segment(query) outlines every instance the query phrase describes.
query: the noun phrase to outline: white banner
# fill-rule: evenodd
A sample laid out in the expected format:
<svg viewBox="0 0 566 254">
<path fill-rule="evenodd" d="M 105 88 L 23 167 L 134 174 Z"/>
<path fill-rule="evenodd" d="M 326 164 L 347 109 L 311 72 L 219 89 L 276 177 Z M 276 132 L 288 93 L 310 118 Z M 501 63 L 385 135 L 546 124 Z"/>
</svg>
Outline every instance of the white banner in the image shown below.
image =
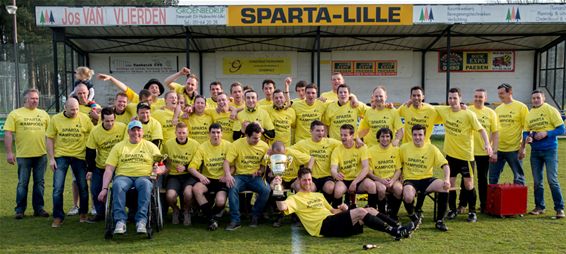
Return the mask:
<svg viewBox="0 0 566 254">
<path fill-rule="evenodd" d="M 225 6 L 197 6 L 175 7 L 139 7 L 103 6 L 97 7 L 93 6 L 75 7 L 53 6 L 36 6 L 36 26 L 62 26 L 66 27 L 83 26 L 143 26 L 166 25 L 225 25 L 227 20 L 226 16 L 227 10 Z"/>
<path fill-rule="evenodd" d="M 501 5 L 417 5 L 413 6 L 413 24 L 442 23 L 450 24 L 459 23 L 463 24 L 468 23 L 566 23 L 566 5 L 562 4 L 534 4 L 524 5 L 503 4 Z"/>
<path fill-rule="evenodd" d="M 110 65 L 110 73 L 120 72 L 123 73 L 175 73 L 179 69 L 178 64 L 178 60 L 176 56 L 166 56 L 148 55 L 143 56 L 113 56 L 109 57 Z"/>
</svg>

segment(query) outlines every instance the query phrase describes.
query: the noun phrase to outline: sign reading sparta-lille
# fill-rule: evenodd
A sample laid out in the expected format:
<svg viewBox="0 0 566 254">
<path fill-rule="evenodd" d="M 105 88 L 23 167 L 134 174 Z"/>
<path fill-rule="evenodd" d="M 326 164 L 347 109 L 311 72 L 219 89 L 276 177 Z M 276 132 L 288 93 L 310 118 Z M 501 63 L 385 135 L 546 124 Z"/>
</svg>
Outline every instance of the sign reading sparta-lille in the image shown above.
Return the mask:
<svg viewBox="0 0 566 254">
<path fill-rule="evenodd" d="M 337 25 L 349 26 L 360 25 L 412 25 L 412 5 L 330 5 L 326 6 L 316 5 L 308 5 L 304 6 L 228 6 L 228 26 L 314 26 Z"/>
</svg>

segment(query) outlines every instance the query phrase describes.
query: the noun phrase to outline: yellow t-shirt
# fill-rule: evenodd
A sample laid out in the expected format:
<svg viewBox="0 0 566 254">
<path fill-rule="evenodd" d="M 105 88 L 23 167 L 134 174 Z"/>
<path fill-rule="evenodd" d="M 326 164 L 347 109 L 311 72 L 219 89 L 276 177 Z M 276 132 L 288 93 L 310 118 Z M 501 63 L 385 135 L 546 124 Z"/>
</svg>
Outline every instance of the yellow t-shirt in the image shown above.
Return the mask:
<svg viewBox="0 0 566 254">
<path fill-rule="evenodd" d="M 369 130 L 368 134 L 364 138 L 364 142 L 369 147 L 380 144 L 379 143 L 376 137 L 376 133 L 382 128 L 389 128 L 392 132 L 392 139 L 394 139 L 397 131 L 403 127 L 401 119 L 397 110 L 393 109 L 386 108 L 381 110 L 370 108 L 365 111 L 364 118 L 360 122 L 359 131 L 364 130 Z"/>
<path fill-rule="evenodd" d="M 214 109 L 207 109 L 205 110 L 205 114 L 210 115 L 212 118 L 212 123 L 217 123 L 221 125 L 222 127 L 222 138 L 227 141 L 232 142 L 233 140 L 232 135 L 233 137 L 233 130 L 232 130 L 234 122 L 235 121 L 230 118 L 231 113 L 230 111 L 218 113 L 215 107 Z"/>
<path fill-rule="evenodd" d="M 64 156 L 73 157 L 83 160 L 85 159 L 86 143 L 89 133 L 94 127 L 89 117 L 83 113 L 77 112 L 76 118 L 69 118 L 64 115 L 64 111 L 53 116 L 49 123 L 46 135 L 49 138 L 54 139 L 54 157 L 60 157 Z"/>
<path fill-rule="evenodd" d="M 528 131 L 533 131 L 537 132 L 554 130 L 557 127 L 565 123 L 564 122 L 561 117 L 559 111 L 555 108 L 546 103 L 537 108 L 532 108 L 528 114 L 525 120 L 525 129 Z"/>
<path fill-rule="evenodd" d="M 264 98 L 265 99 L 262 99 L 257 102 L 257 106 L 266 106 L 270 107 L 273 106 L 273 101 L 271 100 L 272 101 L 268 101 L 268 100 Z"/>
<path fill-rule="evenodd" d="M 153 168 L 153 155 L 159 155 L 160 153 L 159 149 L 156 145 L 149 141 L 142 139 L 139 143 L 133 144 L 128 140 L 124 140 L 115 145 L 110 152 L 105 164 L 110 165 L 115 167 L 115 176 L 128 176 L 133 177 L 150 176 Z"/>
<path fill-rule="evenodd" d="M 321 237 L 320 232 L 324 218 L 325 219 L 333 214 L 331 212 L 332 208 L 321 193 L 315 192 L 302 192 L 302 191 L 288 197 L 285 201 L 288 209 L 283 212 L 287 215 L 294 213 L 296 213 L 307 232 L 312 236 Z"/>
<path fill-rule="evenodd" d="M 368 160 L 368 155 L 367 146 L 365 145 L 359 148 L 355 146 L 348 148 L 341 144 L 334 149 L 331 156 L 331 166 L 338 166 L 338 172 L 344 174 L 344 180 L 350 181 L 355 179 L 360 173 L 362 168 L 362 160 Z"/>
<path fill-rule="evenodd" d="M 210 97 L 206 99 L 206 109 L 216 109 L 218 105 L 216 101 L 215 101 Z"/>
<path fill-rule="evenodd" d="M 175 82 L 173 82 L 170 84 L 174 87 L 174 91 L 178 94 L 184 97 L 187 106 L 192 105 L 194 104 L 194 100 L 197 94 L 196 91 L 194 93 L 192 97 L 187 94 L 185 88 L 185 86 Z"/>
<path fill-rule="evenodd" d="M 394 146 L 390 145 L 384 149 L 380 144 L 373 146 L 368 149 L 368 154 L 370 169 L 375 176 L 384 179 L 390 179 L 394 177 L 395 171 L 401 169 L 401 165 L 399 153 L 399 148 Z"/>
<path fill-rule="evenodd" d="M 223 165 L 226 155 L 232 148 L 232 143 L 225 140 L 222 140 L 220 144 L 216 146 L 212 145 L 211 141 L 207 141 L 199 146 L 196 153 L 191 162 L 189 167 L 197 170 L 201 169 L 202 164 L 202 169 L 201 173 L 208 178 L 213 179 L 220 179 L 224 174 L 224 170 Z"/>
<path fill-rule="evenodd" d="M 499 122 L 498 117 L 494 110 L 488 107 L 483 107 L 482 109 L 478 109 L 473 106 L 467 108 L 475 113 L 479 122 L 480 122 L 482 126 L 486 131 L 490 144 L 494 145 L 493 144 L 491 138 L 491 134 L 499 131 Z M 474 155 L 483 156 L 488 156 L 487 152 L 484 148 L 483 141 L 479 132 L 474 132 Z"/>
<path fill-rule="evenodd" d="M 474 142 L 473 135 L 483 128 L 474 113 L 468 110 L 460 110 L 456 112 L 453 111 L 450 106 L 440 106 L 436 108 L 438 113 L 444 124 L 445 132 L 445 136 L 443 149 L 445 154 L 456 159 L 467 161 L 474 161 Z M 480 144 L 484 144 L 483 139 Z"/>
<path fill-rule="evenodd" d="M 186 170 L 180 173 L 177 170 L 177 165 L 181 165 L 186 167 L 191 161 L 193 159 L 199 145 L 198 142 L 188 137 L 186 144 L 179 144 L 175 137 L 165 142 L 161 150 L 161 154 L 166 154 L 169 156 L 166 160 L 166 166 L 169 171 L 169 175 L 179 175 L 186 174 L 189 172 Z"/>
<path fill-rule="evenodd" d="M 511 103 L 507 104 L 504 103 L 498 106 L 495 110 L 499 118 L 500 129 L 499 134 L 499 145 L 498 147 L 499 151 L 506 152 L 518 151 L 520 147 L 522 140 L 522 133 L 525 127 L 524 125 L 526 117 L 529 111 L 526 105 L 519 101 L 513 100 Z"/>
<path fill-rule="evenodd" d="M 315 158 L 315 162 L 312 171 L 312 177 L 317 178 L 321 178 L 331 176 L 330 165 L 331 160 L 330 160 L 332 152 L 338 145 L 342 145 L 340 141 L 334 139 L 324 138 L 317 143 L 313 141 L 309 138 L 300 141 L 296 144 L 291 147 L 311 156 Z"/>
<path fill-rule="evenodd" d="M 256 107 L 255 111 L 249 112 L 246 108 L 238 113 L 237 118 L 238 118 L 234 123 L 232 131 L 241 131 L 241 127 L 242 123 L 246 121 L 251 122 L 258 121 L 261 126 L 264 130 L 275 130 L 272 120 L 269 115 L 265 110 L 260 107 Z"/>
<path fill-rule="evenodd" d="M 270 117 L 275 128 L 275 137 L 271 143 L 276 141 L 280 141 L 284 143 L 286 147 L 291 146 L 291 131 L 294 126 L 295 128 L 295 117 L 296 119 L 295 110 L 292 108 L 277 110 L 272 107 L 266 107 L 266 110 L 270 116 Z"/>
<path fill-rule="evenodd" d="M 426 135 L 425 142 L 430 144 L 430 138 L 432 134 L 434 128 L 434 124 L 440 123 L 437 112 L 434 107 L 426 103 L 423 103 L 421 108 L 417 109 L 413 106 L 408 108 L 403 104 L 398 110 L 400 116 L 404 118 L 404 132 L 403 143 L 412 143 L 412 127 L 417 124 L 425 126 L 426 130 Z"/>
<path fill-rule="evenodd" d="M 232 149 L 229 150 L 226 156 L 226 160 L 231 164 L 235 164 L 235 171 L 234 175 L 250 175 L 254 173 L 260 169 L 260 165 L 265 165 L 265 155 L 269 147 L 266 143 L 260 140 L 255 146 L 248 145 L 246 138 L 242 138 L 233 142 Z"/>
<path fill-rule="evenodd" d="M 326 98 L 326 102 L 333 102 L 338 101 L 338 97 L 337 93 L 331 90 L 326 92 L 325 92 L 320 95 L 320 97 L 325 98 Z"/>
<path fill-rule="evenodd" d="M 136 107 L 135 107 L 139 102 L 139 95 L 130 88 L 128 87 L 125 93 L 127 97 L 129 102 L 134 105 L 133 110 L 135 110 L 131 112 L 136 112 Z M 156 110 L 158 110 L 165 106 L 165 102 L 164 98 L 158 98 L 157 101 L 156 101 L 151 104 L 151 108 L 152 112 Z M 137 113 L 133 113 L 134 116 Z"/>
<path fill-rule="evenodd" d="M 357 132 L 358 123 L 358 119 L 364 116 L 365 111 L 368 107 L 364 104 L 360 103 L 356 108 L 353 108 L 349 102 L 348 102 L 341 106 L 336 101 L 328 105 L 323 116 L 323 121 L 329 128 L 329 137 L 335 139 L 340 140 L 340 127 L 344 124 L 351 124 Z"/>
<path fill-rule="evenodd" d="M 150 120 L 146 123 L 142 123 L 143 135 L 143 139 L 150 141 L 157 140 L 163 140 L 163 136 L 161 124 L 154 118 L 150 116 Z M 128 141 L 129 137 L 127 127 L 125 131 L 124 139 Z"/>
<path fill-rule="evenodd" d="M 173 111 L 169 109 L 165 108 L 166 109 L 158 110 L 152 113 L 152 115 L 160 124 L 162 128 L 163 140 L 163 142 L 167 142 L 168 140 L 173 139 L 176 137 L 175 130 L 176 132 L 176 126 L 173 125 L 173 121 L 174 111 Z"/>
<path fill-rule="evenodd" d="M 212 123 L 212 116 L 205 114 L 199 115 L 192 113 L 188 119 L 182 119 L 187 124 L 188 128 L 188 137 L 189 137 L 197 141 L 199 144 L 205 142 L 209 139 L 209 127 Z"/>
<path fill-rule="evenodd" d="M 291 99 L 292 104 L 294 104 L 300 101 L 304 101 L 306 99 L 297 98 L 293 98 L 295 99 Z"/>
<path fill-rule="evenodd" d="M 299 169 L 301 165 L 306 165 L 310 160 L 311 156 L 307 155 L 309 154 L 304 153 L 292 148 L 286 148 L 286 156 L 291 157 L 292 161 L 289 165 L 284 172 L 282 176 L 282 179 L 287 182 L 290 182 L 297 178 L 298 169 Z M 271 164 L 271 162 L 268 162 L 269 167 Z"/>
<path fill-rule="evenodd" d="M 46 154 L 45 136 L 50 120 L 49 115 L 43 110 L 37 108 L 32 110 L 23 107 L 10 112 L 3 127 L 5 131 L 10 131 L 15 135 L 16 153 L 16 158 L 25 158 L 42 156 Z"/>
<path fill-rule="evenodd" d="M 119 114 L 115 112 L 115 122 L 119 122 L 123 123 L 127 125 L 131 120 L 134 115 L 136 115 L 135 111 L 136 109 L 136 105 L 132 104 L 128 104 L 122 114 Z M 129 105 L 133 105 L 133 107 L 131 106 Z"/>
<path fill-rule="evenodd" d="M 296 103 L 293 103 L 292 108 L 296 111 L 295 143 L 305 139 L 311 139 L 310 126 L 313 120 L 321 120 L 326 108 L 329 103 L 324 103 L 316 99 L 313 105 L 308 105 L 305 100 L 303 100 Z"/>
<path fill-rule="evenodd" d="M 127 127 L 126 124 L 119 122 L 115 122 L 113 127 L 109 131 L 103 128 L 102 124 L 97 125 L 91 132 L 86 143 L 86 147 L 92 149 L 96 149 L 96 167 L 100 169 L 104 169 L 106 160 L 107 159 L 111 149 L 118 143 L 124 140 L 124 133 Z"/>
<path fill-rule="evenodd" d="M 86 115 L 92 120 L 90 117 L 90 113 L 92 110 L 92 108 L 90 106 L 84 105 L 79 104 L 79 112 L 80 112 Z M 97 104 L 96 103 L 96 108 L 99 110 L 101 110 L 101 107 Z M 100 119 L 101 114 L 97 114 L 99 115 L 99 122 L 98 120 L 97 125 L 101 122 Z"/>
<path fill-rule="evenodd" d="M 429 143 L 425 143 L 422 148 L 416 147 L 412 142 L 401 145 L 399 153 L 402 166 L 403 180 L 419 180 L 433 177 L 433 171 L 435 168 L 439 168 L 448 163 L 447 162 L 443 155 L 437 147 Z"/>
<path fill-rule="evenodd" d="M 241 109 L 239 108 L 243 109 L 245 107 L 245 103 L 243 100 L 240 105 L 235 104 L 235 103 L 232 99 L 229 103 L 229 106 L 233 107 L 237 109 Z"/>
</svg>

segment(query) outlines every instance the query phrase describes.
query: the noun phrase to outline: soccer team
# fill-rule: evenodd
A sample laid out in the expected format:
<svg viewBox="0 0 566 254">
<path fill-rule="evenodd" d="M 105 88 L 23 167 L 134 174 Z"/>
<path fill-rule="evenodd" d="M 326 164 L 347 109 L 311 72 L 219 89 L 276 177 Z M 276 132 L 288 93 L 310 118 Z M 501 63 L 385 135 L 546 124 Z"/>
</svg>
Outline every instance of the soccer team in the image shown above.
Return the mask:
<svg viewBox="0 0 566 254">
<path fill-rule="evenodd" d="M 191 225 L 191 214 L 197 210 L 207 217 L 209 231 L 219 228 L 218 220 L 228 201 L 231 219 L 225 230 L 235 230 L 241 227 L 240 208 L 250 202 L 243 191 L 253 191 L 256 195 L 249 226 L 257 226 L 267 207 L 274 207 L 286 214 L 296 213 L 308 233 L 314 236 L 345 236 L 361 233 L 363 225 L 388 233 L 398 239 L 406 237 L 421 224 L 422 204 L 413 202 L 427 193 L 436 192 L 437 211 L 435 228 L 448 231 L 445 221 L 468 211 L 467 222 L 477 222 L 475 180 L 478 181 L 480 212 L 485 212 L 487 183 L 496 183 L 506 162 L 511 166 L 516 184 L 526 184 L 522 164 L 527 143 L 531 145 L 530 161 L 534 180 L 535 209 L 529 213 L 536 215 L 545 213 L 543 174 L 545 164 L 557 218 L 564 218 L 564 205 L 557 174 L 557 136 L 564 133 L 564 122 L 557 109 L 546 103 L 544 93 L 535 89 L 531 96 L 532 109 L 514 99 L 512 87 L 504 83 L 497 88 L 501 104 L 494 111 L 486 106 L 487 94 L 485 89 L 475 89 L 473 104 L 468 106 L 461 102 L 462 94 L 458 88 L 449 89 L 447 106 L 433 106 L 425 102 L 424 90 L 420 87 L 411 87 L 409 100 L 396 109 L 387 99 L 386 87 L 378 86 L 373 90 L 369 106 L 357 100 L 341 73 L 332 73 L 331 80 L 333 89 L 318 96 L 317 85 L 299 81 L 294 88 L 299 98 L 289 98 L 290 78 L 285 79 L 283 89 L 277 89 L 274 80 L 264 80 L 262 84 L 264 99 L 258 101 L 258 92 L 236 82 L 230 85 L 230 94 L 224 93 L 222 84 L 217 81 L 210 83 L 210 98 L 203 97 L 197 92 L 198 78 L 186 67 L 165 79 L 163 84 L 152 78 L 138 94 L 111 75 L 98 74 L 97 78 L 111 83 L 122 91 L 115 95 L 114 105 L 102 108 L 93 101 L 92 71 L 84 66 L 76 70 L 76 81 L 72 96 L 65 102 L 64 111 L 51 117 L 38 107 L 39 91 L 31 88 L 24 93 L 24 107 L 11 111 L 4 126 L 7 162 L 18 165 L 18 183 L 16 199 L 15 219 L 23 219 L 27 204 L 27 192 L 30 175 L 34 178 L 32 203 L 35 216 L 49 217 L 43 203 L 44 177 L 47 166 L 53 171 L 53 227 L 61 227 L 64 221 L 63 196 L 66 174 L 70 165 L 73 174 L 74 206 L 81 222 L 90 223 L 104 220 L 106 197 L 112 181 L 113 209 L 116 234 L 126 233 L 126 192 L 134 186 L 138 193 L 138 208 L 133 219 L 138 233 L 145 233 L 153 174 L 161 175 L 167 205 L 173 209 L 172 224 Z M 274 176 L 267 165 L 268 157 L 276 153 L 294 158 L 283 176 Z M 443 124 L 445 129 L 444 154 L 430 142 L 434 124 Z M 296 193 L 285 198 L 270 195 L 275 184 L 280 184 Z M 357 209 L 355 194 L 367 193 L 367 207 Z M 411 220 L 401 226 L 398 215 L 402 202 Z M 87 217 L 89 200 L 88 179 L 94 208 L 93 217 Z M 157 154 L 168 154 L 164 164 L 154 160 Z M 442 179 L 434 178 L 433 171 L 443 170 Z M 281 215 L 276 217 L 274 226 L 281 226 Z M 457 189 L 456 178 L 459 173 L 463 179 Z M 186 76 L 185 85 L 174 82 Z M 456 203 L 458 188 L 460 192 L 458 207 Z M 15 139 L 16 153 L 11 147 Z"/>
</svg>

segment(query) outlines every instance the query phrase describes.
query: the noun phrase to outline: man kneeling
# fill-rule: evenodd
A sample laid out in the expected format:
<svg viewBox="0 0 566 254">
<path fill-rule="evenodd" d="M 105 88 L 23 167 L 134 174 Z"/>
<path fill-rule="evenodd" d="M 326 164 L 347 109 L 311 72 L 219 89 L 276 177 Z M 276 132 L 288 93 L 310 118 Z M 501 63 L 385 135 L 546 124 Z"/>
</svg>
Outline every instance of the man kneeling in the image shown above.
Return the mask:
<svg viewBox="0 0 566 254">
<path fill-rule="evenodd" d="M 297 213 L 297 214 L 308 233 L 313 236 L 344 237 L 362 233 L 364 224 L 373 229 L 387 233 L 394 236 L 397 241 L 404 237 L 408 237 L 414 229 L 412 222 L 404 226 L 400 226 L 384 214 L 379 213 L 375 208 L 356 208 L 348 211 L 348 205 L 342 204 L 336 209 L 331 207 L 322 194 L 311 191 L 312 179 L 311 170 L 306 168 L 301 168 L 298 173 L 298 178 L 300 186 L 300 191 L 296 194 L 289 197 L 285 200 L 277 201 L 278 209 L 287 214 Z M 281 183 L 281 177 L 275 177 L 274 183 Z"/>
</svg>

